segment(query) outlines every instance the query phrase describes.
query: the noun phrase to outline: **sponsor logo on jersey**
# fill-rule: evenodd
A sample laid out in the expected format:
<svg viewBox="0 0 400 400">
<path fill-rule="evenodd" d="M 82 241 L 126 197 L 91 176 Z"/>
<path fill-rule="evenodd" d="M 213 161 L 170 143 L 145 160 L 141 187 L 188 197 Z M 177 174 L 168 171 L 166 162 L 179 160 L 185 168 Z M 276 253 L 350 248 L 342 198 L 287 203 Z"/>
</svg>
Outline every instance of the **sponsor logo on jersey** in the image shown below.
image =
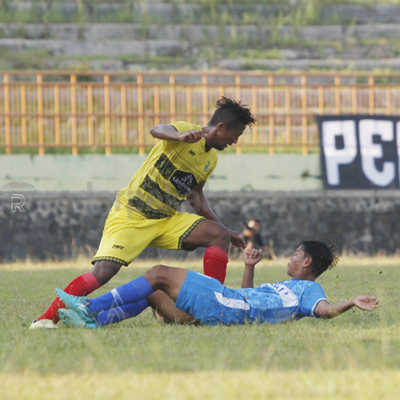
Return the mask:
<svg viewBox="0 0 400 400">
<path fill-rule="evenodd" d="M 186 195 L 190 193 L 191 189 L 197 185 L 197 181 L 195 177 L 192 173 L 185 172 L 183 171 L 178 170 L 176 171 L 175 171 L 170 180 L 171 182 L 175 187 L 181 195 Z"/>
<path fill-rule="evenodd" d="M 205 167 L 205 172 L 208 172 L 210 168 L 210 161 L 208 161 L 208 163 Z"/>
<path fill-rule="evenodd" d="M 112 248 L 118 249 L 122 250 L 124 247 L 125 246 L 117 245 L 113 245 Z"/>
<path fill-rule="evenodd" d="M 188 153 L 193 156 L 195 156 L 195 153 L 191 150 L 190 149 Z"/>
</svg>

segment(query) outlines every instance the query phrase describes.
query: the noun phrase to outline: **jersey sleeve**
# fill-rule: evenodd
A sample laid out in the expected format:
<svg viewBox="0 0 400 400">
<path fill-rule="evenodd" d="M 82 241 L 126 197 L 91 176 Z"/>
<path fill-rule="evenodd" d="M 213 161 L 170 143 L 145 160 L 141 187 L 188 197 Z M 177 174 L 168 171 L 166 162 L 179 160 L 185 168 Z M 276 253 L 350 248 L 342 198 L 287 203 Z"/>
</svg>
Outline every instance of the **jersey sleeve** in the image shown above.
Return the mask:
<svg viewBox="0 0 400 400">
<path fill-rule="evenodd" d="M 179 122 L 174 122 L 169 125 L 173 126 L 179 133 L 184 133 L 188 131 L 199 127 L 195 126 L 194 125 L 184 121 L 177 121 Z"/>
<path fill-rule="evenodd" d="M 300 302 L 300 312 L 306 316 L 319 318 L 314 314 L 315 309 L 317 305 L 320 301 L 324 301 L 328 302 L 323 289 L 318 283 L 314 282 L 306 289 L 301 297 Z"/>
<path fill-rule="evenodd" d="M 174 122 L 169 124 L 169 125 L 174 127 L 179 133 L 184 133 L 188 131 L 189 130 L 196 129 L 201 130 L 201 126 L 197 126 L 184 121 L 177 121 L 179 122 Z M 179 148 L 183 148 L 192 146 L 192 144 L 184 142 L 182 142 L 178 140 L 163 140 L 165 148 L 171 148 L 169 147 Z"/>
</svg>

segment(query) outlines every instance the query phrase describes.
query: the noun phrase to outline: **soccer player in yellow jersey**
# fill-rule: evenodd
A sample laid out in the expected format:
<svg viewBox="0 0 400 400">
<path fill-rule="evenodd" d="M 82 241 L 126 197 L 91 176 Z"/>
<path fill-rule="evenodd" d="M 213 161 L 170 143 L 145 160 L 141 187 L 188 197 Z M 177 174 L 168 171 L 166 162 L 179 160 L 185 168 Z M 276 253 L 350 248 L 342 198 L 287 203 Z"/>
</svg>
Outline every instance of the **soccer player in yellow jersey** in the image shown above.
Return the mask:
<svg viewBox="0 0 400 400">
<path fill-rule="evenodd" d="M 152 128 L 150 134 L 161 141 L 152 150 L 142 166 L 135 174 L 127 187 L 120 190 L 106 221 L 100 245 L 92 262 L 94 265 L 91 271 L 75 279 L 65 288 L 65 292 L 77 296 L 85 296 L 106 283 L 120 270 L 121 266 L 128 266 L 147 246 L 159 248 L 179 250 L 193 250 L 198 247 L 205 247 L 204 264 L 204 273 L 224 283 L 228 258 L 227 252 L 230 243 L 240 248 L 245 249 L 244 240 L 235 232 L 224 226 L 213 212 L 203 192 L 203 187 L 217 164 L 217 151 L 236 143 L 247 126 L 251 127 L 256 122 L 249 108 L 236 101 L 223 97 L 216 103 L 216 111 L 208 124 L 203 127 L 185 122 L 175 122 L 168 125 L 161 124 Z M 31 329 L 48 328 L 55 328 L 59 319 L 57 311 L 65 305 L 57 298 L 45 313 L 32 323 Z M 197 214 L 180 213 L 178 209 L 181 203 L 187 198 Z"/>
</svg>

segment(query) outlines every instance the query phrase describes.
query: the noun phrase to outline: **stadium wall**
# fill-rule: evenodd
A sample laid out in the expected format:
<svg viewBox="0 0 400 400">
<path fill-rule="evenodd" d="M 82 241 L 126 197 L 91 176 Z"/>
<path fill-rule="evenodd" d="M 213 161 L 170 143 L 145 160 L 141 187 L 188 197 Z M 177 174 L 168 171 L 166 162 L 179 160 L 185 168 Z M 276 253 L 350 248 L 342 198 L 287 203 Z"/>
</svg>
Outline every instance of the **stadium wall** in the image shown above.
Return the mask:
<svg viewBox="0 0 400 400">
<path fill-rule="evenodd" d="M 126 186 L 136 171 L 143 163 L 146 156 L 134 155 L 84 155 L 80 156 L 60 155 L 33 156 L 29 155 L 1 155 L 0 160 L 0 179 L 1 185 L 9 182 L 22 181 L 34 185 L 37 192 L 68 191 L 72 192 L 87 191 L 105 191 L 114 192 Z M 258 154 L 220 154 L 217 168 L 209 180 L 206 188 L 209 192 L 253 190 L 259 191 L 292 190 L 322 190 L 323 184 L 320 172 L 320 160 L 319 155 L 310 155 L 306 156 L 291 154 L 274 155 Z"/>
<path fill-rule="evenodd" d="M 265 192 L 253 191 L 231 192 L 209 192 L 208 196 L 211 206 L 224 224 L 240 232 L 249 218 L 256 218 L 262 221 L 261 235 L 266 242 L 272 241 L 275 253 L 286 256 L 293 254 L 294 249 L 302 239 L 329 237 L 336 239 L 341 250 L 357 253 L 375 254 L 381 252 L 392 254 L 399 251 L 400 233 L 397 228 L 400 224 L 400 194 L 398 191 L 370 192 L 346 192 L 298 191 Z M 7 262 L 27 259 L 36 260 L 56 259 L 61 260 L 82 255 L 93 256 L 98 246 L 106 217 L 114 199 L 116 193 L 105 192 L 73 192 L 36 194 L 34 204 L 28 215 L 18 220 L 9 216 L 3 207 L 0 207 L 0 261 Z M 148 248 L 141 257 L 173 259 L 201 256 L 205 250 L 199 249 L 192 253 L 170 251 Z M 182 211 L 190 211 L 190 206 L 184 202 Z"/>
</svg>

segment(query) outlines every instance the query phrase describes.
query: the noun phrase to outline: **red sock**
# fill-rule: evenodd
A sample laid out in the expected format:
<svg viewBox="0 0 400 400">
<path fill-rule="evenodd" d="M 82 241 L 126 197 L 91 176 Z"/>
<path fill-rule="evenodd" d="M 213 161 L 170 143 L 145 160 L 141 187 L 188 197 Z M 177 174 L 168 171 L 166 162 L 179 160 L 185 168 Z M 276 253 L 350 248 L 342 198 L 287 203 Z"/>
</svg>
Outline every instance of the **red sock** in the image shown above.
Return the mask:
<svg viewBox="0 0 400 400">
<path fill-rule="evenodd" d="M 218 247 L 214 246 L 211 246 L 206 249 L 203 261 L 204 273 L 206 275 L 214 278 L 218 280 L 223 284 L 225 280 L 228 260 L 228 255 L 225 251 Z"/>
<path fill-rule="evenodd" d="M 66 293 L 71 294 L 77 296 L 85 296 L 89 294 L 95 290 L 100 286 L 96 278 L 89 272 L 74 279 L 64 290 Z M 56 298 L 45 313 L 36 320 L 48 319 L 51 320 L 55 323 L 59 322 L 58 310 L 65 307 L 64 303 L 58 298 Z"/>
</svg>

